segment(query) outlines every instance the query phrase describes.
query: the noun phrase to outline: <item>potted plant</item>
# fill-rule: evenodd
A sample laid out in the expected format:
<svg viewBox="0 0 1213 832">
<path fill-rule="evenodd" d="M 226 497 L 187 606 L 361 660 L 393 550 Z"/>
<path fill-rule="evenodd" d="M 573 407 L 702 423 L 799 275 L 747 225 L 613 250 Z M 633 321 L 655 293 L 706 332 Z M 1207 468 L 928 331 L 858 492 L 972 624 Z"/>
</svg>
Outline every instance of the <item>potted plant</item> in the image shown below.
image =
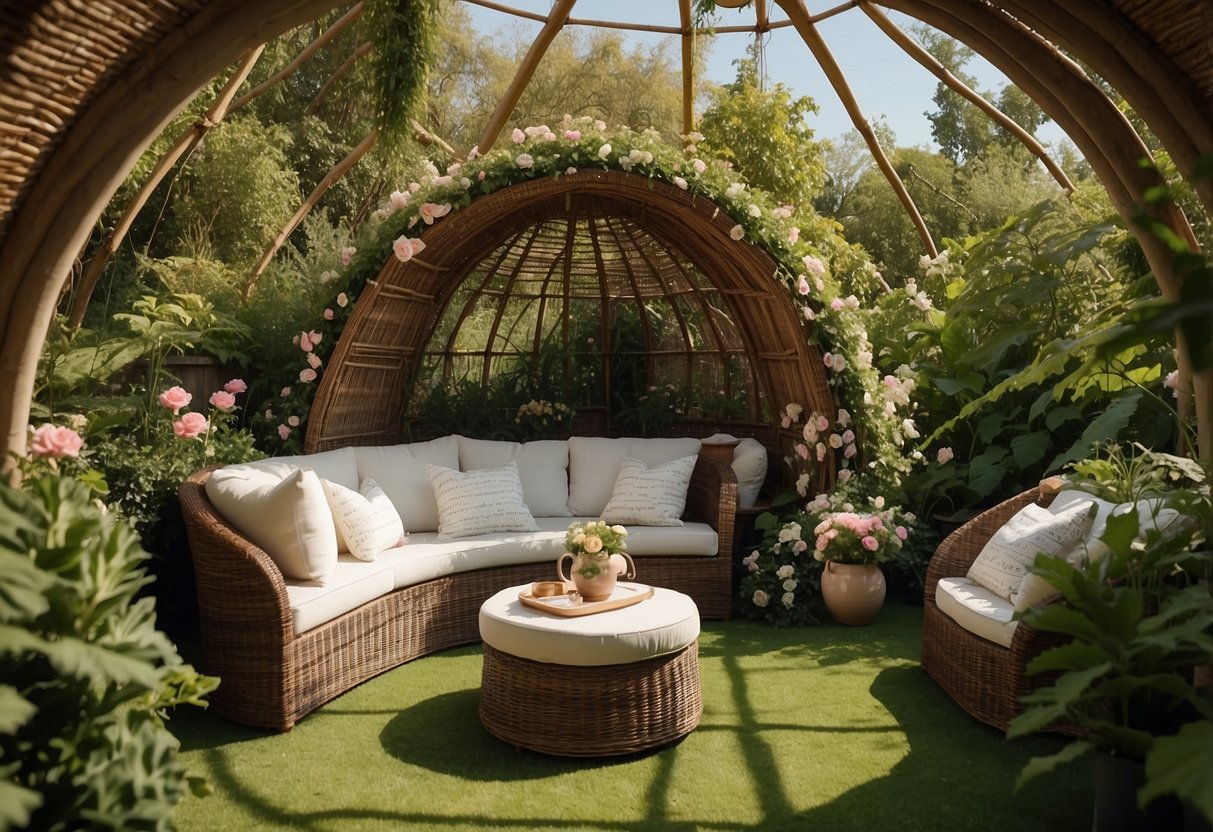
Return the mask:
<svg viewBox="0 0 1213 832">
<path fill-rule="evenodd" d="M 1028 664 L 1028 674 L 1056 674 L 1051 683 L 1022 698 L 1027 709 L 1010 723 L 1009 738 L 1052 727 L 1071 729 L 1078 737 L 1055 755 L 1033 759 L 1019 776 L 1020 784 L 1090 752 L 1095 752 L 1095 829 L 1099 832 L 1126 829 L 1180 829 L 1178 801 L 1155 801 L 1159 796 L 1172 795 L 1187 803 L 1189 811 L 1213 823 L 1213 700 L 1195 682 L 1196 671 L 1213 658 L 1213 597 L 1206 582 L 1194 580 L 1211 561 L 1206 545 L 1213 518 L 1207 489 L 1172 492 L 1165 503 L 1191 520 L 1177 533 L 1164 534 L 1141 513 L 1160 510 L 1160 501 L 1137 503 L 1125 514 L 1110 517 L 1100 540 L 1108 549 L 1102 557 L 1071 562 L 1062 557 L 1038 556 L 1032 570 L 1057 588 L 1062 601 L 1025 610 L 1021 620 L 1036 629 L 1072 636 L 1072 642 L 1046 651 Z"/>
<path fill-rule="evenodd" d="M 850 506 L 841 511 L 825 512 L 814 529 L 814 558 L 825 564 L 821 579 L 822 596 L 831 615 L 839 624 L 864 625 L 874 619 L 882 607 L 886 592 L 886 582 L 878 563 L 891 560 L 907 536 L 906 527 L 895 524 L 888 511 L 859 512 Z"/>
</svg>

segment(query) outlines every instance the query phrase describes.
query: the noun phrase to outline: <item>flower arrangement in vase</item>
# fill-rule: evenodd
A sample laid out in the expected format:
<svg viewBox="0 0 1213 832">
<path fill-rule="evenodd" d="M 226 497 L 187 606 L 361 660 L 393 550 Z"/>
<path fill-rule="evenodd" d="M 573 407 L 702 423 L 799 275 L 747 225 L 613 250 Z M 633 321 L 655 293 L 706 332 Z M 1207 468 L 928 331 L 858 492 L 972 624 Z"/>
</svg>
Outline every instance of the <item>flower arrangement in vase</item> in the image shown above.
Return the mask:
<svg viewBox="0 0 1213 832">
<path fill-rule="evenodd" d="M 622 525 L 609 525 L 601 521 L 592 521 L 584 524 L 577 522 L 570 525 L 565 536 L 565 551 L 558 561 L 558 574 L 562 580 L 573 583 L 581 597 L 588 601 L 598 601 L 608 599 L 613 592 L 617 578 L 622 575 L 629 579 L 636 576 L 634 562 L 625 552 L 627 531 Z M 571 571 L 566 575 L 564 563 L 566 558 L 571 559 Z"/>
<path fill-rule="evenodd" d="M 822 596 L 832 617 L 840 623 L 854 625 L 868 624 L 877 615 L 883 604 L 886 592 L 886 582 L 878 563 L 892 559 L 908 535 L 906 527 L 892 524 L 890 515 L 878 511 L 874 513 L 846 510 L 825 513 L 815 528 L 814 558 L 826 564 L 821 579 Z"/>
</svg>

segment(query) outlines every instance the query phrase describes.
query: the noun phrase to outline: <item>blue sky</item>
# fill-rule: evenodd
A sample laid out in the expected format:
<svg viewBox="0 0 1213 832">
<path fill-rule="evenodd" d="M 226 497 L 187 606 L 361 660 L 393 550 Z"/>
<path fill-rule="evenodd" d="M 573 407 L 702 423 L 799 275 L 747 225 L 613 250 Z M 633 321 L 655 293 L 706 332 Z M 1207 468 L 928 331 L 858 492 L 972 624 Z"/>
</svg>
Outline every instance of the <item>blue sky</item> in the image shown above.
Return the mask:
<svg viewBox="0 0 1213 832">
<path fill-rule="evenodd" d="M 821 33 L 846 76 L 859 105 L 869 121 L 883 120 L 894 130 L 899 145 L 934 146 L 925 112 L 931 110 L 937 79 L 890 41 L 860 9 L 852 9 L 817 24 Z M 821 109 L 810 123 L 818 138 L 834 138 L 853 128 L 850 119 L 808 49 L 790 26 L 770 33 L 766 42 L 767 79 L 782 83 L 796 94 L 811 96 Z M 572 11 L 572 18 L 623 21 L 678 26 L 678 0 L 579 0 Z M 732 61 L 743 55 L 752 35 L 724 33 L 716 36 L 707 71 L 710 80 L 725 84 L 735 77 Z M 515 24 L 531 37 L 541 25 L 468 3 L 475 27 L 487 34 Z M 978 56 L 964 70 L 978 78 L 977 88 L 984 92 L 998 89 L 1006 83 L 1005 76 Z M 720 9 L 720 25 L 753 24 L 753 8 L 738 10 Z M 550 0 L 501 0 L 503 5 L 543 14 L 549 11 Z M 1049 145 L 1065 137 L 1050 121 L 1037 133 Z M 808 0 L 809 13 L 819 13 L 838 4 L 837 0 Z M 653 43 L 667 36 L 624 31 L 627 39 Z M 916 21 L 899 13 L 886 14 L 905 31 Z M 781 10 L 772 8 L 772 20 L 785 19 Z"/>
</svg>

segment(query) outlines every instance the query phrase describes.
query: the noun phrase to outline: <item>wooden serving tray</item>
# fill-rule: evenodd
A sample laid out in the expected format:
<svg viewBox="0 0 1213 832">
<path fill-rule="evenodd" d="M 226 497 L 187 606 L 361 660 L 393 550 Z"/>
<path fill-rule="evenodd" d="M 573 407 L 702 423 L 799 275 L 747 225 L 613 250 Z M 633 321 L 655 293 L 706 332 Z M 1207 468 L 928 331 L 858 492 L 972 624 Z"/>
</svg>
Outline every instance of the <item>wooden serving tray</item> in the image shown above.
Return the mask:
<svg viewBox="0 0 1213 832">
<path fill-rule="evenodd" d="M 519 599 L 523 605 L 541 610 L 547 613 L 565 617 L 575 617 L 594 614 L 633 605 L 654 595 L 652 587 L 646 585 L 626 582 L 618 582 L 610 598 L 600 601 L 584 601 L 578 606 L 571 605 L 567 597 L 562 595 L 543 597 L 534 596 L 529 587 L 519 594 Z"/>
</svg>

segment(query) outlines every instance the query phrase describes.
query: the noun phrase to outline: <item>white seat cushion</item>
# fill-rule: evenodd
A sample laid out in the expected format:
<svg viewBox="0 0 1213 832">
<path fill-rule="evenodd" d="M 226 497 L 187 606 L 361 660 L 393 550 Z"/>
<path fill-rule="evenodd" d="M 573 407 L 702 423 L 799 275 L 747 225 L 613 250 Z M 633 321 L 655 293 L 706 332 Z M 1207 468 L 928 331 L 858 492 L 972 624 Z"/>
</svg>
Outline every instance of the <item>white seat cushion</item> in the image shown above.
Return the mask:
<svg viewBox="0 0 1213 832">
<path fill-rule="evenodd" d="M 485 643 L 509 655 L 545 663 L 575 666 L 601 666 L 632 663 L 677 652 L 695 642 L 700 632 L 699 612 L 691 598 L 670 589 L 655 588 L 653 597 L 633 605 L 604 613 L 577 617 L 560 617 L 524 606 L 517 598 L 526 585 L 504 589 L 485 601 L 479 613 L 480 634 Z"/>
<path fill-rule="evenodd" d="M 699 453 L 700 440 L 693 438 L 630 438 L 570 437 L 569 442 L 569 511 L 576 516 L 599 517 L 611 497 L 622 462 L 627 457 L 636 458 L 651 467 Z"/>
<path fill-rule="evenodd" d="M 547 516 L 570 517 L 568 505 L 568 471 L 569 457 L 568 442 L 563 440 L 541 440 L 524 443 L 474 439 L 458 436 L 460 471 L 468 471 L 502 467 L 512 462 L 517 465 L 526 504 L 535 517 Z"/>
<path fill-rule="evenodd" d="M 290 580 L 286 582 L 287 601 L 292 612 L 294 633 L 299 634 L 322 624 L 392 591 L 396 561 L 405 556 L 407 547 L 389 550 L 381 554 L 374 562 L 361 561 L 348 554 L 339 556 L 330 577 L 323 585 L 313 582 Z"/>
<path fill-rule="evenodd" d="M 392 502 L 400 516 L 406 533 L 436 531 L 439 526 L 439 512 L 432 485 L 426 469 L 427 463 L 456 470 L 459 463 L 458 441 L 456 436 L 452 435 L 426 442 L 377 447 L 355 447 L 358 479 L 370 477 L 375 480 Z"/>
<path fill-rule="evenodd" d="M 1019 622 L 1013 619 L 1014 607 L 1009 600 L 967 578 L 941 578 L 936 586 L 935 601 L 938 608 L 966 630 L 993 643 L 1009 648 Z"/>
</svg>

